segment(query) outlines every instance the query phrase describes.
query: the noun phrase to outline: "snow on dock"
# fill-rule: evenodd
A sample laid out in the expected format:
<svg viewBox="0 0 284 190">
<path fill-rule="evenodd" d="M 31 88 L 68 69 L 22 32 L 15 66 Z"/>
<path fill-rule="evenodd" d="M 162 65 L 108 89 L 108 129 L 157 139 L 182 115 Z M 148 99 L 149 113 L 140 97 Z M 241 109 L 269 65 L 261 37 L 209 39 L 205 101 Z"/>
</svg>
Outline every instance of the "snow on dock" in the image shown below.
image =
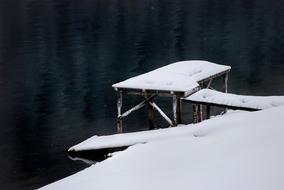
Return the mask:
<svg viewBox="0 0 284 190">
<path fill-rule="evenodd" d="M 231 68 L 230 66 L 220 65 L 206 61 L 198 60 L 192 60 L 188 61 L 182 61 L 174 63 L 126 80 L 112 85 L 117 92 L 117 132 L 121 133 L 123 130 L 122 120 L 130 114 L 140 109 L 146 105 L 148 105 L 148 111 L 149 129 L 155 129 L 154 112 L 156 109 L 160 115 L 168 122 L 170 126 L 176 126 L 181 123 L 181 98 L 186 97 L 206 86 L 210 88 L 213 79 L 221 77 L 223 80 L 223 90 L 227 93 L 227 86 L 228 74 Z M 172 121 L 155 102 L 158 96 L 172 97 L 173 119 Z M 122 100 L 125 95 L 137 95 L 142 96 L 143 100 L 135 106 L 122 114 Z"/>
<path fill-rule="evenodd" d="M 198 83 L 204 80 L 219 74 L 224 74 L 224 72 L 228 72 L 231 68 L 230 66 L 216 64 L 211 62 L 200 60 L 192 60 L 188 61 L 182 61 L 174 63 L 168 65 L 149 72 L 126 80 L 113 85 L 114 88 L 129 89 L 151 90 L 164 91 L 187 92 L 199 87 Z"/>
<path fill-rule="evenodd" d="M 135 132 L 129 133 L 118 134 L 105 136 L 94 136 L 68 149 L 70 150 L 67 151 L 77 151 L 96 150 L 113 148 L 122 147 L 126 147 L 137 144 L 143 144 L 148 142 L 171 137 L 184 135 L 188 134 L 183 130 L 189 130 L 187 129 L 183 129 L 176 131 L 172 129 L 174 128 L 167 128 L 165 129 L 160 129 L 148 131 Z M 178 126 L 182 126 L 184 125 L 180 125 Z"/>
<path fill-rule="evenodd" d="M 241 109 L 245 110 L 247 109 L 256 110 L 260 110 L 279 106 L 284 105 L 284 96 L 255 96 L 239 95 L 221 92 L 209 89 L 203 89 L 193 94 L 188 97 L 184 98 L 185 101 L 189 101 L 195 103 L 211 105 L 228 107 L 234 109 Z"/>
</svg>

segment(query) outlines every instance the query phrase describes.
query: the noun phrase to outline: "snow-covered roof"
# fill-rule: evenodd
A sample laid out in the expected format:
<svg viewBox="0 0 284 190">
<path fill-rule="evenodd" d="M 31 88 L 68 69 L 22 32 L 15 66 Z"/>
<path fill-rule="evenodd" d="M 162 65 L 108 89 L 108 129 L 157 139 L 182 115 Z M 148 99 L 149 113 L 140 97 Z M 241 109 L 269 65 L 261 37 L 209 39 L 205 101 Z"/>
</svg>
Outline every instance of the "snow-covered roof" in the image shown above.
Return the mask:
<svg viewBox="0 0 284 190">
<path fill-rule="evenodd" d="M 227 93 L 225 93 L 213 90 L 207 89 L 203 89 L 199 91 L 184 99 L 187 100 L 192 101 L 209 103 L 218 104 L 237 107 L 242 107 L 256 109 L 265 109 L 279 106 L 284 105 L 284 96 L 255 96 L 239 95 Z"/>
<path fill-rule="evenodd" d="M 226 71 L 230 70 L 230 66 L 221 65 L 206 61 L 198 60 L 192 60 L 188 61 L 184 61 L 173 63 L 168 65 L 149 72 L 126 80 L 115 84 L 111 87 L 118 88 L 136 89 L 143 90 L 149 90 L 168 91 L 187 92 L 192 90 L 198 87 L 198 82 L 218 74 Z"/>
</svg>

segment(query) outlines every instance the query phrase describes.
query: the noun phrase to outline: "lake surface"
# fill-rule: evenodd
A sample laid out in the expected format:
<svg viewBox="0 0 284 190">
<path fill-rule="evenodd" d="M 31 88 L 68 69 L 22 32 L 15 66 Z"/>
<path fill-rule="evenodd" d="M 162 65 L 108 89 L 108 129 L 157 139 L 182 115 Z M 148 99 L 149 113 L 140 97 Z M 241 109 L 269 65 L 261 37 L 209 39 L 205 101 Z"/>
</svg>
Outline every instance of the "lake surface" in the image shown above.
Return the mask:
<svg viewBox="0 0 284 190">
<path fill-rule="evenodd" d="M 0 148 L 1 155 L 0 189 L 34 189 L 74 173 L 86 167 L 84 163 L 71 161 L 66 155 L 67 148 L 95 134 L 110 134 L 115 132 L 116 95 L 110 84 L 179 60 L 200 59 L 233 66 L 229 78 L 229 91 L 242 94 L 263 95 L 284 95 L 284 1 L 258 0 L 238 0 L 234 1 L 202 0 L 82 0 L 2 0 L 0 4 Z M 145 129 L 146 125 L 143 109 L 139 115 L 131 116 L 126 123 L 126 131 L 136 131 Z M 136 102 L 138 98 L 133 98 L 123 104 L 127 107 Z M 166 100 L 160 104 L 167 108 Z"/>
</svg>

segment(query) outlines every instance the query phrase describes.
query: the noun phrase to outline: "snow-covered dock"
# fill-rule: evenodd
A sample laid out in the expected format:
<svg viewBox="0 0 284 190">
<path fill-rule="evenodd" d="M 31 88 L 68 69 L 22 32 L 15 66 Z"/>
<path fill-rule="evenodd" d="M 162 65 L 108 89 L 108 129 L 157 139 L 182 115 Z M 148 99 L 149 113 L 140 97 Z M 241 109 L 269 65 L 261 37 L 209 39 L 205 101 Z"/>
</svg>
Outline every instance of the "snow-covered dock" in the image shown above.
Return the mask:
<svg viewBox="0 0 284 190">
<path fill-rule="evenodd" d="M 202 108 L 202 104 L 204 107 L 205 105 L 206 119 L 210 119 L 210 111 L 212 106 L 217 107 L 222 107 L 227 109 L 236 110 L 255 111 L 284 105 L 284 96 L 256 96 L 240 95 L 228 93 L 220 92 L 215 90 L 207 89 L 203 89 L 183 99 L 186 102 L 192 103 L 194 108 Z M 194 110 L 194 121 L 195 123 L 199 122 L 203 120 L 203 115 L 204 115 L 202 110 Z"/>
<path fill-rule="evenodd" d="M 154 110 L 157 110 L 161 115 L 168 122 L 170 126 L 175 126 L 181 123 L 181 98 L 186 97 L 197 91 L 201 88 L 209 88 L 214 78 L 222 77 L 224 82 L 223 91 L 227 93 L 227 86 L 228 74 L 231 68 L 230 66 L 220 65 L 206 61 L 196 60 L 189 61 L 183 61 L 174 63 L 126 80 L 115 84 L 113 86 L 117 92 L 117 108 L 118 112 L 117 123 L 117 131 L 122 133 L 122 119 L 130 114 L 148 104 L 149 128 L 154 129 Z M 173 98 L 173 120 L 170 119 L 154 101 L 157 96 L 167 96 Z M 143 97 L 143 101 L 122 114 L 122 94 L 139 95 Z"/>
<path fill-rule="evenodd" d="M 201 104 L 211 106 L 223 107 L 235 110 L 255 111 L 279 106 L 284 105 L 284 96 L 256 96 L 240 95 L 228 93 L 225 93 L 209 89 L 203 89 L 183 99 L 186 101 L 188 101 L 195 104 Z"/>
<path fill-rule="evenodd" d="M 172 130 L 175 128 L 168 128 L 164 129 L 158 129 L 149 131 L 145 131 L 128 133 L 117 134 L 104 136 L 94 136 L 68 149 L 69 152 L 75 151 L 76 152 L 80 151 L 95 150 L 108 149 L 120 147 L 128 147 L 137 144 L 143 144 L 148 142 L 151 141 L 159 140 L 165 138 L 169 138 L 175 136 L 187 135 L 186 134 L 186 133 L 183 129 L 176 131 Z M 183 126 L 185 125 L 181 125 L 179 126 Z"/>
<path fill-rule="evenodd" d="M 203 89 L 183 99 L 186 101 L 188 101 L 194 104 L 200 104 L 208 106 L 214 106 L 228 108 L 234 110 L 256 111 L 280 106 L 284 106 L 284 96 L 251 96 L 239 95 L 227 93 L 220 92 L 213 90 L 207 89 Z M 171 127 L 166 129 L 162 129 L 130 133 L 110 135 L 106 136 L 95 136 L 88 139 L 81 143 L 70 148 L 69 151 L 78 151 L 95 150 L 108 149 L 122 147 L 128 147 L 137 144 L 142 144 L 151 141 L 159 140 L 165 138 L 171 138 L 175 136 L 181 136 L 187 134 L 188 129 L 174 130 Z"/>
</svg>

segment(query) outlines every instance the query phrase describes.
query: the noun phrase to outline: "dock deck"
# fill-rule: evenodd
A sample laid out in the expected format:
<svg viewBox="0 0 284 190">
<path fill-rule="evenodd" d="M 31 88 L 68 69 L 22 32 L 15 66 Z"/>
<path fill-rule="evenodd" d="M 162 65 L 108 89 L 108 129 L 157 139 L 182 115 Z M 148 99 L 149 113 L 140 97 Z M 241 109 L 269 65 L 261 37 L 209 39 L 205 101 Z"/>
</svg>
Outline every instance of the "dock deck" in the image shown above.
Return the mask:
<svg viewBox="0 0 284 190">
<path fill-rule="evenodd" d="M 186 97 L 203 88 L 209 88 L 214 78 L 222 77 L 224 82 L 223 91 L 227 93 L 227 86 L 228 74 L 231 68 L 230 66 L 216 64 L 211 62 L 198 60 L 192 60 L 190 61 L 183 61 L 174 63 L 126 80 L 115 84 L 113 86 L 117 92 L 117 109 L 118 113 L 117 122 L 117 130 L 120 134 L 123 130 L 122 125 L 122 119 L 137 110 L 148 104 L 148 111 L 149 129 L 155 128 L 154 117 L 154 111 L 156 110 L 169 124 L 169 126 L 176 126 L 181 123 L 181 98 Z M 171 97 L 173 101 L 173 118 L 164 113 L 160 107 L 155 103 L 155 99 L 159 96 Z M 138 95 L 142 96 L 143 100 L 132 108 L 122 113 L 122 99 L 123 95 Z"/>
</svg>

